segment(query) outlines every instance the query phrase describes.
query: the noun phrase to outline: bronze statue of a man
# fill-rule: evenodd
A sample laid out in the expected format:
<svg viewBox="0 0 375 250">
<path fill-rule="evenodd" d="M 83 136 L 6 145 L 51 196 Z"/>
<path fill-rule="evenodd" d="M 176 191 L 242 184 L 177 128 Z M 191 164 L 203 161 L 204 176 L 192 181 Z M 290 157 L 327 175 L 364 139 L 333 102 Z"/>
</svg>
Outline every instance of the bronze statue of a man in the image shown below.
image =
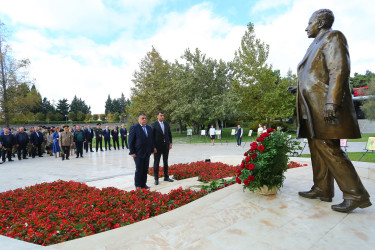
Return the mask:
<svg viewBox="0 0 375 250">
<path fill-rule="evenodd" d="M 359 207 L 363 208 L 371 206 L 370 197 L 363 185 L 353 165 L 345 153 L 341 150 L 339 139 L 361 138 L 361 136 L 353 104 L 349 86 L 350 66 L 350 61 L 347 42 L 345 36 L 339 31 L 331 29 L 334 19 L 332 11 L 324 8 L 313 13 L 308 23 L 306 30 L 308 37 L 314 39 L 298 67 L 297 108 L 297 138 L 308 138 L 311 156 L 314 184 L 309 192 L 298 192 L 301 197 L 331 202 L 334 195 L 334 178 L 343 193 L 344 201 L 337 205 L 331 205 L 333 210 L 341 212 L 349 212 Z"/>
</svg>

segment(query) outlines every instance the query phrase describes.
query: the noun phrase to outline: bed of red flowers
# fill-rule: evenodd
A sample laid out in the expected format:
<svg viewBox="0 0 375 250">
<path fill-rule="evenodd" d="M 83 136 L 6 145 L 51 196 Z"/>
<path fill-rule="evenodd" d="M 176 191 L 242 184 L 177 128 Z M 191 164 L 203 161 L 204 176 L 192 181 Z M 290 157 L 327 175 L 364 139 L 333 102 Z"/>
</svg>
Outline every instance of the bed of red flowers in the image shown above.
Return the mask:
<svg viewBox="0 0 375 250">
<path fill-rule="evenodd" d="M 173 176 L 174 179 L 179 180 L 198 176 L 198 180 L 203 182 L 207 182 L 224 178 L 229 177 L 235 176 L 237 170 L 240 166 L 234 166 L 221 163 L 214 163 L 199 161 L 190 163 L 182 164 L 175 164 L 168 167 L 168 174 Z M 159 167 L 159 177 L 163 177 L 163 167 Z M 149 170 L 148 174 L 154 176 L 153 167 L 152 166 Z"/>
<path fill-rule="evenodd" d="M 123 226 L 155 216 L 179 207 L 206 195 L 207 191 L 195 191 L 180 188 L 172 191 L 168 194 L 162 194 L 158 192 L 146 190 L 140 190 L 127 192 L 114 188 L 108 188 L 98 189 L 82 183 L 70 181 L 60 181 L 39 184 L 21 189 L 12 190 L 0 194 L 0 234 L 25 241 L 42 245 L 49 245 L 94 234 Z"/>
</svg>

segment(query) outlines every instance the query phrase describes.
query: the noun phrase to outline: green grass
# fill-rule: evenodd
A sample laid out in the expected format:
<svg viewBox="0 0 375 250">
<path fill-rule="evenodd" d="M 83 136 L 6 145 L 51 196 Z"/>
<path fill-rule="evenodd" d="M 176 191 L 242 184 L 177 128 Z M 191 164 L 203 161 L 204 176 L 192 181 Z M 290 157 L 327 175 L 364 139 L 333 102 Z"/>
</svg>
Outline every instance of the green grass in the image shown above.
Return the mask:
<svg viewBox="0 0 375 250">
<path fill-rule="evenodd" d="M 173 131 L 172 133 L 173 143 L 210 143 L 210 136 L 201 136 L 199 135 L 187 136 L 186 130 L 182 133 L 177 132 Z M 222 142 L 227 143 L 236 143 L 237 135 L 233 136 L 231 134 L 232 128 L 224 128 L 222 131 L 222 140 L 216 138 L 215 142 L 218 143 Z M 248 142 L 255 141 L 257 137 L 257 131 L 253 131 L 252 137 L 248 137 L 249 129 L 244 128 L 242 142 Z M 367 134 L 362 134 L 362 139 L 349 139 L 348 142 L 367 142 L 368 137 L 375 137 L 375 133 L 369 133 Z M 292 139 L 296 137 L 296 132 L 288 132 L 288 134 L 292 135 Z M 94 137 L 93 142 L 93 146 L 95 148 L 96 140 Z M 113 142 L 111 137 L 111 147 L 113 147 Z M 120 146 L 121 144 L 121 138 L 119 138 Z M 103 148 L 104 146 L 104 138 L 103 140 Z"/>
<path fill-rule="evenodd" d="M 368 137 L 375 137 L 375 133 L 364 133 L 363 135 L 362 133 L 362 138 L 356 139 L 348 139 L 348 142 L 366 142 L 368 141 Z"/>
<path fill-rule="evenodd" d="M 177 132 L 172 132 L 173 142 L 176 143 L 210 143 L 211 141 L 209 136 L 203 136 L 197 135 L 187 136 L 186 130 L 185 132 L 181 133 L 181 134 Z M 220 140 L 217 135 L 215 141 L 217 143 L 223 142 L 234 143 L 237 141 L 237 135 L 233 136 L 231 134 L 232 129 L 237 129 L 235 128 L 224 128 L 222 131 L 221 140 Z M 257 131 L 253 131 L 252 136 L 248 137 L 249 129 L 244 128 L 242 140 L 242 142 L 246 142 L 255 141 L 257 137 Z M 287 133 L 292 135 L 292 138 L 295 138 L 295 132 L 291 132 L 293 133 Z"/>
<path fill-rule="evenodd" d="M 375 163 L 375 153 L 373 152 L 368 152 L 361 160 L 361 162 L 370 162 Z M 360 158 L 364 153 L 365 152 L 347 152 L 348 157 L 353 161 L 358 161 Z M 304 157 L 308 158 L 312 156 L 309 154 L 303 154 L 299 157 Z"/>
</svg>

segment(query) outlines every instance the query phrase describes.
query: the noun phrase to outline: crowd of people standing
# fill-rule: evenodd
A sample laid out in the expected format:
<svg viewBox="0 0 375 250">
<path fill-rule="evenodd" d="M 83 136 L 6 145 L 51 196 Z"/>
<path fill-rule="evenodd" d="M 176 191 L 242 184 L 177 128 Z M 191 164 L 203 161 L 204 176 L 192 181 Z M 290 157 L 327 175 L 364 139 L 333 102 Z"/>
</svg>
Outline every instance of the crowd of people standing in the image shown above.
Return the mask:
<svg viewBox="0 0 375 250">
<path fill-rule="evenodd" d="M 71 155 L 75 154 L 76 158 L 83 157 L 83 151 L 89 152 L 94 152 L 93 147 L 94 139 L 96 143 L 96 152 L 100 151 L 104 151 L 102 143 L 104 138 L 104 146 L 105 150 L 111 150 L 111 137 L 113 144 L 113 148 L 120 150 L 120 139 L 121 141 L 122 149 L 128 148 L 127 135 L 127 129 L 123 123 L 120 129 L 117 125 L 110 129 L 108 125 L 103 130 L 99 122 L 93 130 L 89 124 L 87 127 L 76 125 L 70 127 L 66 125 L 59 127 L 34 126 L 27 129 L 21 127 L 16 129 L 10 128 L 4 128 L 0 135 L 0 144 L 1 158 L 0 165 L 7 160 L 13 161 L 17 154 L 18 160 L 27 159 L 30 157 L 34 158 L 37 156 L 42 158 L 44 153 L 50 156 L 60 157 L 64 160 L 69 160 Z"/>
</svg>

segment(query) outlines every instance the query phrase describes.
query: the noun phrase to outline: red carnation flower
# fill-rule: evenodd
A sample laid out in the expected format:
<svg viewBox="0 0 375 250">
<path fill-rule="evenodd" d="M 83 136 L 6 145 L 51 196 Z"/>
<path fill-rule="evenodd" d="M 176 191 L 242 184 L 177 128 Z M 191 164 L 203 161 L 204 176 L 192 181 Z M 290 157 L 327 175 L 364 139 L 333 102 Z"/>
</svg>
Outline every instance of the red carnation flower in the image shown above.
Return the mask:
<svg viewBox="0 0 375 250">
<path fill-rule="evenodd" d="M 260 135 L 260 136 L 264 138 L 268 137 L 270 134 L 266 132 L 265 132 Z"/>
<path fill-rule="evenodd" d="M 245 160 L 246 162 L 250 161 L 250 157 L 246 157 Z"/>
<path fill-rule="evenodd" d="M 258 145 L 257 142 L 253 142 L 249 145 L 251 146 L 255 146 L 253 145 L 257 146 Z"/>
<path fill-rule="evenodd" d="M 255 179 L 256 178 L 252 175 L 249 175 L 248 178 L 249 181 L 254 181 Z"/>
<path fill-rule="evenodd" d="M 265 147 L 263 145 L 259 145 L 258 148 L 258 150 L 262 152 L 263 150 L 264 152 Z"/>
<path fill-rule="evenodd" d="M 255 169 L 255 165 L 252 163 L 251 164 L 250 162 L 249 167 L 245 166 L 250 170 L 254 170 Z"/>
<path fill-rule="evenodd" d="M 247 155 L 248 152 L 245 152 L 244 155 L 244 156 L 248 156 Z"/>
<path fill-rule="evenodd" d="M 255 159 L 257 156 L 256 152 L 255 154 L 254 152 L 251 156 L 252 159 Z"/>
<path fill-rule="evenodd" d="M 270 133 L 274 131 L 274 129 L 270 128 L 266 130 L 268 131 L 266 132 Z"/>
<path fill-rule="evenodd" d="M 239 184 L 241 184 L 241 178 L 240 180 L 237 176 L 236 178 L 236 182 Z"/>
<path fill-rule="evenodd" d="M 250 186 L 250 181 L 248 180 L 244 180 L 244 185 L 248 186 L 249 184 Z"/>
<path fill-rule="evenodd" d="M 256 140 L 256 141 L 261 142 L 265 141 L 264 140 L 264 138 L 262 137 L 258 137 Z"/>
</svg>

